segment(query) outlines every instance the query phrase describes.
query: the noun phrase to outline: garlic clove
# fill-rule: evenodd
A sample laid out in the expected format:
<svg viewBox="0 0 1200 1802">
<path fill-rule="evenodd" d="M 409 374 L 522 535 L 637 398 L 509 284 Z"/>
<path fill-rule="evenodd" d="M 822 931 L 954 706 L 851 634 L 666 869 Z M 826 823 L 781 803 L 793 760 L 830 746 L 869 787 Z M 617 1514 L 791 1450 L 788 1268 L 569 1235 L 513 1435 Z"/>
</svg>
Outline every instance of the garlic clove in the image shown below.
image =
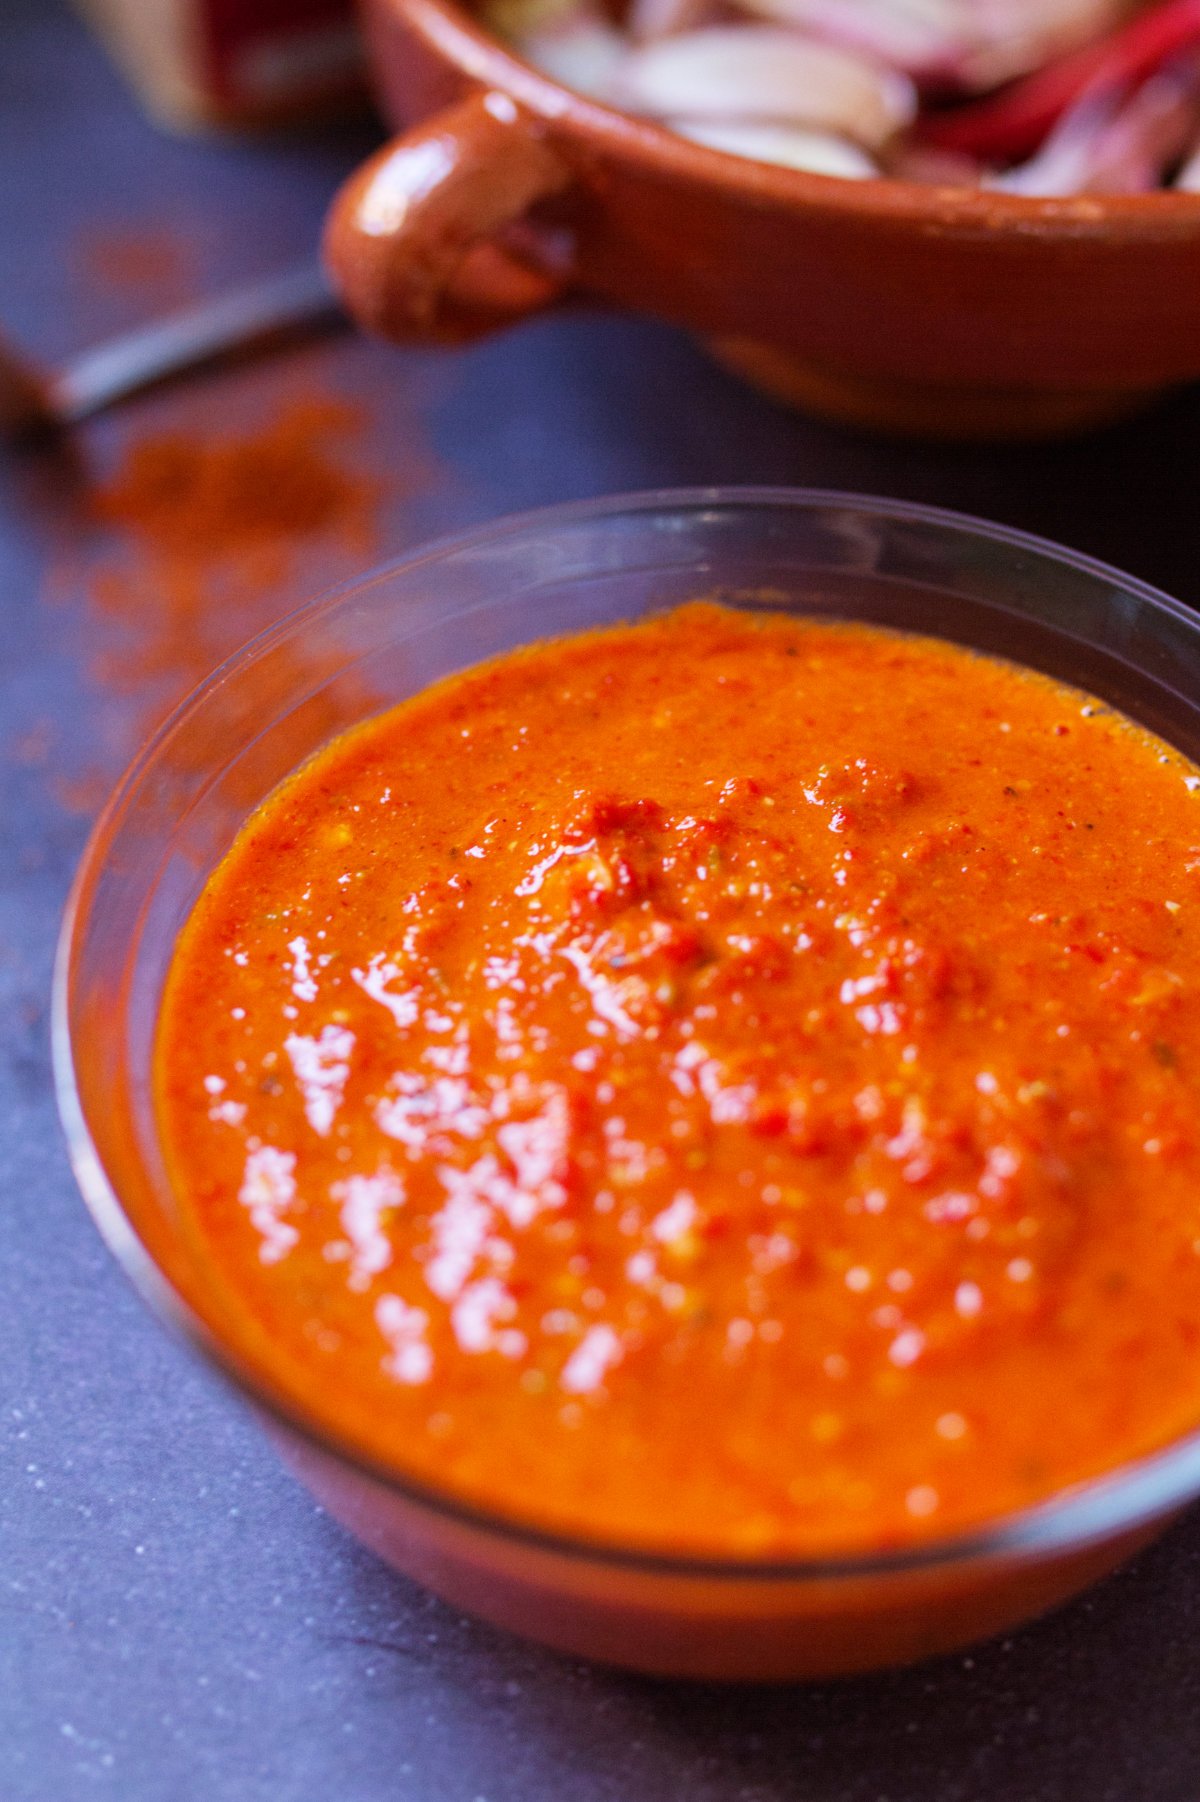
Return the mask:
<svg viewBox="0 0 1200 1802">
<path fill-rule="evenodd" d="M 959 0 L 738 0 L 745 11 L 866 55 L 903 71 L 918 81 L 939 85 L 955 85 L 975 42 L 972 18 Z"/>
<path fill-rule="evenodd" d="M 871 149 L 882 144 L 913 121 L 918 101 L 909 78 L 856 54 L 772 26 L 712 26 L 647 45 L 632 52 L 616 75 L 615 95 L 620 104 L 660 117 L 713 118 L 793 122 L 843 135 Z"/>
<path fill-rule="evenodd" d="M 925 84 L 980 92 L 1029 72 L 1102 36 L 1133 10 L 1134 0 L 737 0 L 742 9 L 876 57 Z"/>
<path fill-rule="evenodd" d="M 1134 12 L 1139 0 L 974 0 L 968 0 L 962 9 L 975 15 L 975 28 L 961 66 L 962 85 L 976 91 L 985 91 L 1033 71 L 1100 38 Z"/>
<path fill-rule="evenodd" d="M 672 130 L 689 139 L 739 157 L 803 171 L 847 179 L 868 179 L 879 173 L 873 161 L 859 146 L 832 134 L 766 122 L 680 119 L 666 121 Z"/>
</svg>

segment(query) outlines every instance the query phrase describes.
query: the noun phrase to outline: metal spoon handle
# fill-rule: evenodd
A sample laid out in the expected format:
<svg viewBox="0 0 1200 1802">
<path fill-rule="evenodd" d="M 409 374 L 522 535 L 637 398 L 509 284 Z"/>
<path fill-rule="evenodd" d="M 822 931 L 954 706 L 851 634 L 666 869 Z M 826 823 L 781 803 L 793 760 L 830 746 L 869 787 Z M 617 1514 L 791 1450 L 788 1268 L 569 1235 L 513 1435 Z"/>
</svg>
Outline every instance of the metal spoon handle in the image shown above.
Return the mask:
<svg viewBox="0 0 1200 1802">
<path fill-rule="evenodd" d="M 46 378 L 45 387 L 50 410 L 63 422 L 78 422 L 120 399 L 172 375 L 280 332 L 336 319 L 341 312 L 319 265 L 312 261 L 175 314 L 79 355 Z"/>
</svg>

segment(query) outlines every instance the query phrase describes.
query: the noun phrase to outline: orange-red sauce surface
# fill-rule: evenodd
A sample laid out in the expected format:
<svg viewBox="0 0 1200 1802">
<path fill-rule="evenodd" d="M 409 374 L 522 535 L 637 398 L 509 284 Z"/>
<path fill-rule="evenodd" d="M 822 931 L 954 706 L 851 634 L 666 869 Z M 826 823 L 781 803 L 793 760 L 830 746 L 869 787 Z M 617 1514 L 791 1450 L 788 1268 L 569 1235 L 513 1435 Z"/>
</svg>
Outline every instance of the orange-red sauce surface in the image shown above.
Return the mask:
<svg viewBox="0 0 1200 1802">
<path fill-rule="evenodd" d="M 935 641 L 696 605 L 650 622 L 536 647 L 456 677 L 333 743 L 264 804 L 216 873 L 182 935 L 162 1012 L 156 1076 L 161 1129 L 198 1251 L 291 1392 L 379 1457 L 470 1502 L 556 1528 L 679 1550 L 782 1553 L 885 1546 L 996 1516 L 1161 1444 L 1200 1417 L 1200 775 L 1161 744 L 1077 692 Z"/>
</svg>

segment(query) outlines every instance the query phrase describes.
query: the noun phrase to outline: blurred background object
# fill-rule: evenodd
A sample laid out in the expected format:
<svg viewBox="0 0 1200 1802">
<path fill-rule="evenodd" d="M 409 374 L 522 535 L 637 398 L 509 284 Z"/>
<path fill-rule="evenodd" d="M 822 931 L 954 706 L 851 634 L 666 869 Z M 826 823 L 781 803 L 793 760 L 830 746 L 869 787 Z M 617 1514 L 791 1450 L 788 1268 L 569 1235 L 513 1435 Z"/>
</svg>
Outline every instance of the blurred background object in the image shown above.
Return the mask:
<svg viewBox="0 0 1200 1802">
<path fill-rule="evenodd" d="M 176 129 L 271 124 L 360 103 L 363 95 L 361 49 L 352 0 L 76 0 L 80 10 L 100 34 L 156 119 Z"/>
</svg>

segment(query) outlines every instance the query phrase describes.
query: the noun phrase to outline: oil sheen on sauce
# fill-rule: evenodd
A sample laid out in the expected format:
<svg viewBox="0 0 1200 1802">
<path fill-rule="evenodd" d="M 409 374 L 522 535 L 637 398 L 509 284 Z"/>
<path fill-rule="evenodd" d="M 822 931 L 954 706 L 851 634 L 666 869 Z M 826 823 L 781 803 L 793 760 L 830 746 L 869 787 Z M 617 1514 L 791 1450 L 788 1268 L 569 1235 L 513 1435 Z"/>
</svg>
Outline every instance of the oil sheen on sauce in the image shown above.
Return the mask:
<svg viewBox="0 0 1200 1802">
<path fill-rule="evenodd" d="M 1200 1417 L 1200 774 L 1165 746 L 1076 690 L 934 640 L 696 604 L 642 623 L 533 647 L 454 677 L 333 742 L 262 805 L 210 881 L 179 940 L 155 1052 L 156 1108 L 196 1256 L 273 1375 L 314 1417 L 402 1472 L 486 1509 L 581 1535 L 679 1551 L 780 1554 L 885 1547 L 991 1519 L 1161 1445 Z"/>
</svg>

